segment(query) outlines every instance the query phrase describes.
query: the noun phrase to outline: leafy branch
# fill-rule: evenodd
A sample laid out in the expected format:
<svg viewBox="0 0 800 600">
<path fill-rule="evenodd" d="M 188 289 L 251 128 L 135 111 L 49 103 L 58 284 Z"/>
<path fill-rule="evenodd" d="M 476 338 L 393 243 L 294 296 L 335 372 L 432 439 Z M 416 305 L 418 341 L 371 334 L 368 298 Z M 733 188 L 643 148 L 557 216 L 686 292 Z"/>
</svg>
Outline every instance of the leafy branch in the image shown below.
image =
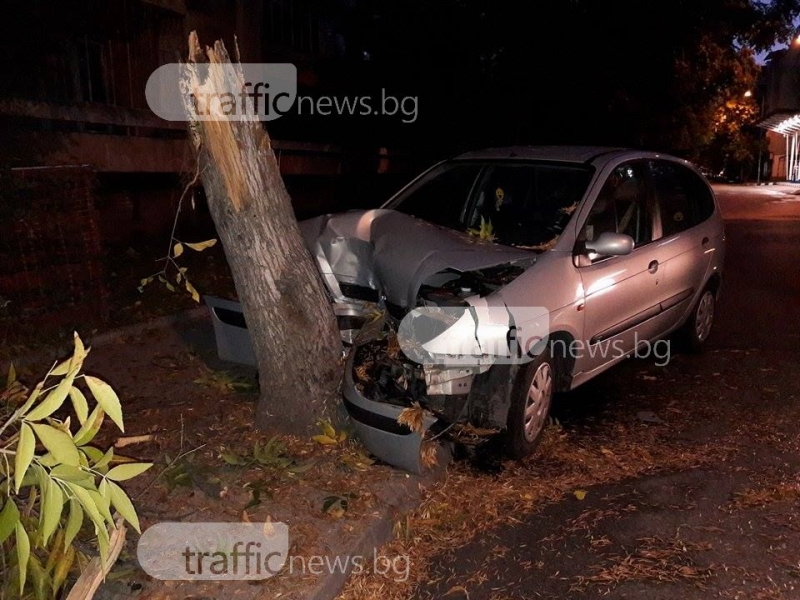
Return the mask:
<svg viewBox="0 0 800 600">
<path fill-rule="evenodd" d="M 104 564 L 109 556 L 110 535 L 117 527 L 112 510 L 135 529 L 140 530 L 138 517 L 130 499 L 119 483 L 132 479 L 150 468 L 151 463 L 137 463 L 123 457 L 115 457 L 113 448 L 103 451 L 91 444 L 107 416 L 123 432 L 124 426 L 121 404 L 114 390 L 101 379 L 79 373 L 89 352 L 76 333 L 72 357 L 53 366 L 30 393 L 17 379 L 13 366 L 9 370 L 6 387 L 0 395 L 0 414 L 4 415 L 0 429 L 0 502 L 0 557 L 4 586 L 14 585 L 22 596 L 28 580 L 38 598 L 46 588 L 55 595 L 64 583 L 73 565 L 82 555 L 73 544 L 85 522 L 93 526 L 95 543 Z M 54 415 L 63 408 L 68 398 L 73 414 L 61 420 Z M 80 380 L 84 383 L 95 405 L 91 410 L 87 394 L 75 384 Z M 71 425 L 73 415 L 79 426 L 74 434 Z"/>
<path fill-rule="evenodd" d="M 141 293 L 147 285 L 156 280 L 164 284 L 169 291 L 176 292 L 179 287 L 184 287 L 196 303 L 200 301 L 200 295 L 186 275 L 188 268 L 180 265 L 176 260 L 183 255 L 185 247 L 198 252 L 214 246 L 218 242 L 215 238 L 200 242 L 192 243 L 181 242 L 176 236 L 178 224 L 183 202 L 190 190 L 195 186 L 201 175 L 198 165 L 193 178 L 185 187 L 178 201 L 167 249 L 165 256 L 156 261 L 164 263 L 163 269 L 141 280 L 138 289 Z M 191 201 L 194 207 L 194 195 Z"/>
</svg>

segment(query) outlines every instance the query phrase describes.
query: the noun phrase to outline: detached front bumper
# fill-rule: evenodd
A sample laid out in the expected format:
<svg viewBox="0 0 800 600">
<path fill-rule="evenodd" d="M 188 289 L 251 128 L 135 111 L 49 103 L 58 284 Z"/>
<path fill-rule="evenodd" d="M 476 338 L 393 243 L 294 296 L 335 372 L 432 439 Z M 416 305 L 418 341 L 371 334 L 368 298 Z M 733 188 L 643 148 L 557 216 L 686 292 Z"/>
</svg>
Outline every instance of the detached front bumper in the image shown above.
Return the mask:
<svg viewBox="0 0 800 600">
<path fill-rule="evenodd" d="M 420 460 L 423 434 L 438 420 L 428 414 L 423 417 L 423 432 L 414 432 L 406 426 L 400 424 L 396 421 L 404 409 L 400 406 L 371 400 L 367 398 L 357 389 L 353 376 L 355 351 L 351 351 L 346 364 L 343 391 L 345 407 L 354 424 L 358 436 L 371 453 L 386 462 L 414 473 L 422 473 L 423 467 Z"/>
</svg>

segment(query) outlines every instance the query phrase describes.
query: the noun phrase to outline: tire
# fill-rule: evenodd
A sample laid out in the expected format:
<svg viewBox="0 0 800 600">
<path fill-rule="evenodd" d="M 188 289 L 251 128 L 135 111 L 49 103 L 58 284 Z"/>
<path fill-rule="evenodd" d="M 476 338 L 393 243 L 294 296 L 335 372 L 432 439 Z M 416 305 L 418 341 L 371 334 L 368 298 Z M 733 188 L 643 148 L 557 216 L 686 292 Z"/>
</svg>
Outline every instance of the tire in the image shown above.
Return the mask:
<svg viewBox="0 0 800 600">
<path fill-rule="evenodd" d="M 710 287 L 706 287 L 696 303 L 689 317 L 681 329 L 681 335 L 684 345 L 688 351 L 696 353 L 702 351 L 712 330 L 716 311 L 716 294 Z"/>
<path fill-rule="evenodd" d="M 507 421 L 507 451 L 512 458 L 521 459 L 533 454 L 540 440 L 547 423 L 554 392 L 555 380 L 554 362 L 548 352 L 542 352 L 531 362 L 521 368 L 518 372 L 512 390 L 512 396 Z"/>
</svg>

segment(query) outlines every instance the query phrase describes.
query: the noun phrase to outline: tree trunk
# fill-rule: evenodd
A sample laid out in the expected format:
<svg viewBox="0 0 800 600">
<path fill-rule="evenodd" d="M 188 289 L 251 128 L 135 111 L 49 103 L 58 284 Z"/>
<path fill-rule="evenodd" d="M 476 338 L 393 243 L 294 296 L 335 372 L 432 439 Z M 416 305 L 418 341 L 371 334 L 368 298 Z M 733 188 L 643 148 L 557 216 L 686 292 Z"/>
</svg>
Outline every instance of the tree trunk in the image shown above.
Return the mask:
<svg viewBox="0 0 800 600">
<path fill-rule="evenodd" d="M 215 120 L 198 120 L 192 95 L 230 93 L 239 96 L 242 86 L 241 68 L 236 62 L 223 69 L 205 69 L 198 66 L 206 57 L 211 64 L 232 63 L 221 40 L 203 52 L 194 31 L 189 37 L 190 57 L 183 89 L 183 98 L 189 118 L 190 137 L 197 159 L 211 214 L 230 266 L 238 295 L 243 307 L 259 370 L 261 389 L 255 423 L 261 428 L 299 434 L 311 433 L 320 418 L 333 416 L 339 397 L 341 343 L 331 305 L 315 262 L 303 242 L 269 137 L 262 123 L 255 118 L 219 117 Z"/>
</svg>

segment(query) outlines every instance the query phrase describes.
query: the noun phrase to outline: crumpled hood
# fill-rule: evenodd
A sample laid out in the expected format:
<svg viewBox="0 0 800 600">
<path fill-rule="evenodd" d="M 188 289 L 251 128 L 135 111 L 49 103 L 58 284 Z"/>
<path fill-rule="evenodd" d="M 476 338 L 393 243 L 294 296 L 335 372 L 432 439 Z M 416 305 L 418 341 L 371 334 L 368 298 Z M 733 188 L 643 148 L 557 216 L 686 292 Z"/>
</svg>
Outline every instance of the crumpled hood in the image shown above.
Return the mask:
<svg viewBox="0 0 800 600">
<path fill-rule="evenodd" d="M 446 269 L 467 272 L 522 261 L 530 265 L 537 255 L 533 252 L 487 242 L 480 242 L 476 237 L 437 226 L 387 208 L 322 216 L 301 222 L 300 227 L 309 248 L 317 258 L 324 275 L 333 274 L 338 280 L 369 285 L 379 282 L 389 302 L 408 308 L 414 306 L 418 290 L 426 279 Z M 363 253 L 368 244 L 372 251 L 371 260 Z M 355 248 L 356 258 L 353 252 L 347 252 L 348 247 Z"/>
</svg>

